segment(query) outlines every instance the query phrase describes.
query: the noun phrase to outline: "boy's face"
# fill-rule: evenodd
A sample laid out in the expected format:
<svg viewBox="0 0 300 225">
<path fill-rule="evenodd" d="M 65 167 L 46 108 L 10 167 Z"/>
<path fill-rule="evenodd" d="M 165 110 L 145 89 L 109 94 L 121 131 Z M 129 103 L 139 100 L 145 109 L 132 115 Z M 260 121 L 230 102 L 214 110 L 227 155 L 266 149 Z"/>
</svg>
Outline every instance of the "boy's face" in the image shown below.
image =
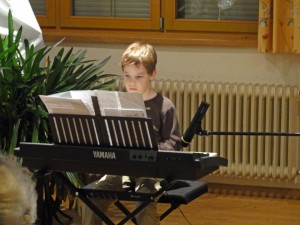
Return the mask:
<svg viewBox="0 0 300 225">
<path fill-rule="evenodd" d="M 151 88 L 151 81 L 155 78 L 156 74 L 156 70 L 151 74 L 148 73 L 143 65 L 139 65 L 137 66 L 133 64 L 131 65 L 125 65 L 124 68 L 123 72 L 124 78 L 124 83 L 127 91 L 132 93 L 135 92 L 142 94 L 144 99 L 145 100 L 150 93 L 152 89 Z"/>
</svg>

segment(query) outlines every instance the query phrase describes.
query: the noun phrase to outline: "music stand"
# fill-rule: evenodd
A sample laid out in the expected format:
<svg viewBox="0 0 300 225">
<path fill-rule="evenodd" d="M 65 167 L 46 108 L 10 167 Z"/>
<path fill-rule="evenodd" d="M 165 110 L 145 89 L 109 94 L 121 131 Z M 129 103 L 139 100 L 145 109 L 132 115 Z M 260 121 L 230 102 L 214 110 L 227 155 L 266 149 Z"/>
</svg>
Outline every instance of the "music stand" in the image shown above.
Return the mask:
<svg viewBox="0 0 300 225">
<path fill-rule="evenodd" d="M 103 116 L 97 115 L 81 115 L 59 114 L 49 114 L 49 122 L 55 144 L 63 144 L 80 145 L 104 147 L 125 148 L 137 149 L 158 150 L 158 147 L 155 136 L 151 119 L 150 118 L 124 117 Z"/>
</svg>

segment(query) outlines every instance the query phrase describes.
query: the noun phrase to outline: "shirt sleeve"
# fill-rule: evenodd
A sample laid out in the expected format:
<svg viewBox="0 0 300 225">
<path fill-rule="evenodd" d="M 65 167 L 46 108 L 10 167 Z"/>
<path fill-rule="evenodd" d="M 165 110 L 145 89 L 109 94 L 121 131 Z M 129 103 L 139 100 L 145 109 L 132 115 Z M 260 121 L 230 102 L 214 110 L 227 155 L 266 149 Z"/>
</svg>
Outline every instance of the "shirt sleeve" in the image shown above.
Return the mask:
<svg viewBox="0 0 300 225">
<path fill-rule="evenodd" d="M 181 145 L 181 136 L 179 126 L 178 119 L 175 107 L 173 103 L 169 99 L 165 99 L 164 105 L 164 109 L 162 113 L 162 119 L 161 136 L 162 138 L 160 142 L 158 143 L 159 149 L 166 150 L 181 150 L 182 146 Z"/>
</svg>

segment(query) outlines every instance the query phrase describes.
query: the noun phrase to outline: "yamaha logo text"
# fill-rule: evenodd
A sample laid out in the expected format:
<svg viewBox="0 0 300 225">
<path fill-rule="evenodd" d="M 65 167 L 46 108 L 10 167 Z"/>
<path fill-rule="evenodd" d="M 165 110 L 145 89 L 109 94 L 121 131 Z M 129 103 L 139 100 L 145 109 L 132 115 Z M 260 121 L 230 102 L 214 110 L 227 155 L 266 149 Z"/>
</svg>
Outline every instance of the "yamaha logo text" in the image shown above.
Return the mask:
<svg viewBox="0 0 300 225">
<path fill-rule="evenodd" d="M 94 158 L 105 159 L 114 159 L 115 161 L 116 157 L 115 152 L 98 151 L 97 151 L 93 151 L 93 154 Z"/>
</svg>

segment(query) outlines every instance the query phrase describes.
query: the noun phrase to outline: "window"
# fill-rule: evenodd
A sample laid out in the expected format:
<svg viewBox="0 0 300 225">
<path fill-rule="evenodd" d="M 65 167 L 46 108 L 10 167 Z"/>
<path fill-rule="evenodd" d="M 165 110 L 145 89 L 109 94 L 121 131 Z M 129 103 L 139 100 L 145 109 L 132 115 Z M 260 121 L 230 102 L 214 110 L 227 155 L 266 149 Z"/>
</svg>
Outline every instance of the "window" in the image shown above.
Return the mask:
<svg viewBox="0 0 300 225">
<path fill-rule="evenodd" d="M 130 42 L 138 39 L 142 41 L 144 40 L 152 43 L 167 44 L 214 45 L 237 46 L 256 46 L 257 41 L 258 17 L 258 0 L 125 0 L 30 0 L 30 2 L 43 30 L 45 39 L 54 40 L 58 40 L 63 37 L 67 37 L 73 41 L 118 42 Z M 85 32 L 77 32 L 81 30 Z M 82 39 L 83 34 L 85 38 Z"/>
<path fill-rule="evenodd" d="M 178 0 L 176 1 L 167 1 L 166 10 L 166 18 L 167 24 L 166 29 L 171 30 L 191 31 L 214 32 L 225 32 L 248 33 L 257 33 L 258 9 L 258 0 L 182 0 Z"/>
<path fill-rule="evenodd" d="M 46 10 L 46 1 L 33 0 L 29 0 L 31 4 L 33 10 L 35 14 L 35 15 L 40 16 L 46 16 L 47 11 Z"/>
<path fill-rule="evenodd" d="M 176 6 L 176 19 L 188 19 L 211 20 L 230 20 L 253 21 L 257 21 L 258 15 L 258 0 L 221 0 L 217 1 L 209 0 L 178 0 Z"/>
<path fill-rule="evenodd" d="M 120 0 L 104 0 L 100 1 L 94 0 L 61 0 L 60 3 L 61 12 L 61 26 L 68 28 L 102 28 L 110 29 L 155 30 L 159 30 L 160 12 L 160 0 L 128 0 L 124 1 Z"/>
<path fill-rule="evenodd" d="M 89 16 L 100 17 L 111 17 L 118 18 L 116 17 L 125 18 L 141 18 L 150 19 L 150 0 L 126 0 L 128 1 L 117 0 L 113 1 L 109 0 L 96 1 L 94 0 L 72 0 L 72 16 L 86 16 L 91 17 Z"/>
<path fill-rule="evenodd" d="M 29 0 L 30 3 L 34 12 L 41 27 L 55 27 L 56 23 L 55 13 L 56 9 L 56 7 L 55 0 Z"/>
</svg>

